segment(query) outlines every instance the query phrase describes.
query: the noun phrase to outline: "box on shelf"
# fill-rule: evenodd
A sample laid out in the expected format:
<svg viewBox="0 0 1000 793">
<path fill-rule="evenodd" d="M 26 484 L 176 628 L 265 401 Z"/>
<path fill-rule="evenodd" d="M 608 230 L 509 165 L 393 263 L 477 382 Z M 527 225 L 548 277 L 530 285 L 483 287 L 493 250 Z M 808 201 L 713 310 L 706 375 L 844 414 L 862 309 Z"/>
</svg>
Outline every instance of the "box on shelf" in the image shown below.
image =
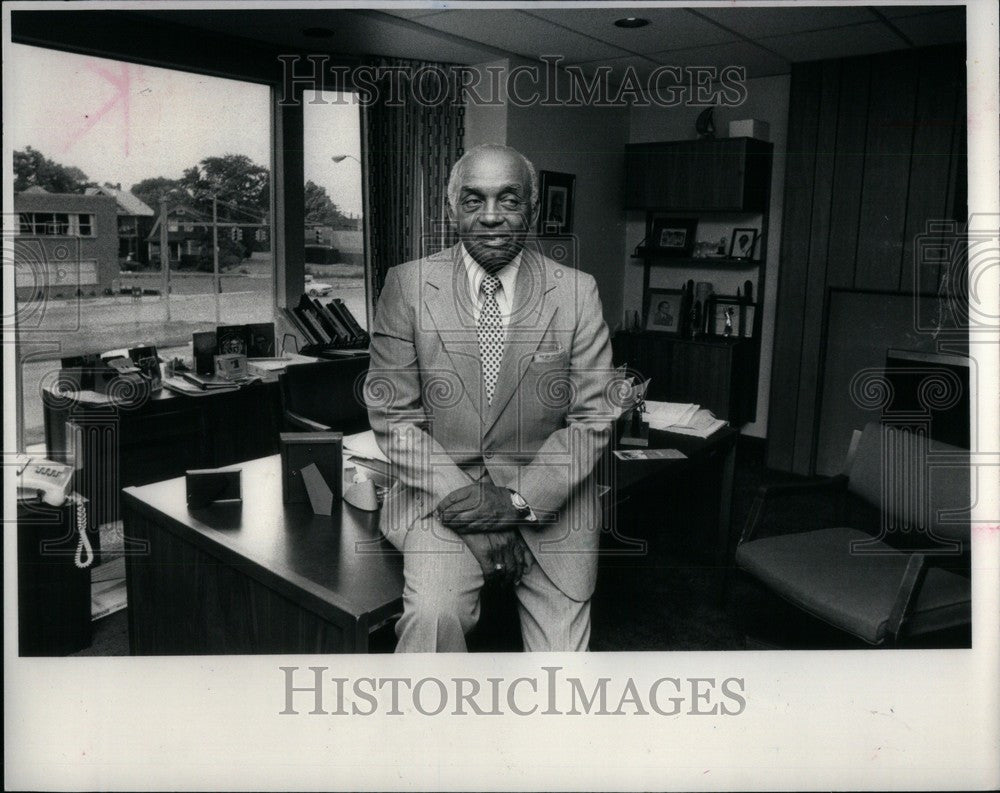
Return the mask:
<svg viewBox="0 0 1000 793">
<path fill-rule="evenodd" d="M 738 120 L 730 121 L 728 126 L 730 138 L 746 137 L 765 141 L 769 141 L 769 124 L 765 121 L 753 119 Z"/>
</svg>

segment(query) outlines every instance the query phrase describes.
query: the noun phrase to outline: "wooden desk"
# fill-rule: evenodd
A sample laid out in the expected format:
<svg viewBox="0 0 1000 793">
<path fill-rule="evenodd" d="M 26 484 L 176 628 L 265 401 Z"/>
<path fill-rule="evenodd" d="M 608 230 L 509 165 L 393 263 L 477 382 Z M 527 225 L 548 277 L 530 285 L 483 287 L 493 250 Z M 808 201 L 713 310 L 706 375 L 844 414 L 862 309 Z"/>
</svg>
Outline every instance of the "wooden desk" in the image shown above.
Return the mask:
<svg viewBox="0 0 1000 793">
<path fill-rule="evenodd" d="M 281 504 L 280 456 L 276 455 L 242 464 L 244 501 L 241 506 L 218 505 L 190 512 L 185 505 L 185 485 L 183 477 L 123 490 L 124 530 L 132 548 L 146 542 L 147 552 L 126 555 L 130 643 L 132 654 L 221 654 L 367 652 L 370 632 L 402 611 L 402 558 L 378 533 L 378 513 L 364 513 L 342 504 L 339 516 L 315 517 L 307 506 Z M 706 440 L 653 431 L 650 446 L 679 448 L 689 459 L 673 461 L 616 461 L 615 475 L 619 494 L 659 492 L 665 482 L 685 473 L 695 475 L 713 497 L 703 505 L 707 517 L 698 528 L 709 536 L 714 563 L 723 574 L 731 560 L 730 504 L 737 431 L 725 428 Z"/>
<path fill-rule="evenodd" d="M 340 513 L 331 517 L 314 516 L 308 506 L 282 504 L 280 456 L 276 455 L 242 464 L 243 505 L 217 505 L 195 511 L 186 509 L 184 477 L 124 490 L 122 499 L 125 535 L 134 542 L 147 542 L 148 552 L 126 555 L 130 649 L 133 654 L 238 654 L 367 652 L 369 633 L 401 610 L 402 558 L 381 536 L 377 527 L 378 513 L 364 513 L 342 503 Z"/>
<path fill-rule="evenodd" d="M 739 432 L 731 427 L 724 427 L 706 439 L 655 430 L 649 430 L 649 449 L 675 448 L 685 454 L 687 459 L 643 461 L 623 461 L 616 458 L 614 478 L 619 502 L 633 495 L 641 495 L 652 508 L 646 511 L 646 522 L 675 523 L 686 520 L 694 524 L 693 533 L 700 536 L 702 547 L 707 549 L 713 567 L 719 571 L 719 595 L 724 592 L 727 575 L 733 564 L 737 534 L 731 524 L 731 510 L 736 451 Z M 683 493 L 672 499 L 667 495 L 680 479 Z"/>
</svg>

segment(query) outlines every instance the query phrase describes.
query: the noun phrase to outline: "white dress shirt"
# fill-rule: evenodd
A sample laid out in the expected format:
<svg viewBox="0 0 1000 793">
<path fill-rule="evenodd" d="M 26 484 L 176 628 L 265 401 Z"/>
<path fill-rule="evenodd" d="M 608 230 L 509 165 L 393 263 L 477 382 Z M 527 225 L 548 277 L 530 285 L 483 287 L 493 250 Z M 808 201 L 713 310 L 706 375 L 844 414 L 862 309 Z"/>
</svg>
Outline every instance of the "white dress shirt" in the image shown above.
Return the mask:
<svg viewBox="0 0 1000 793">
<path fill-rule="evenodd" d="M 500 312 L 502 326 L 506 329 L 513 309 L 516 281 L 521 259 L 520 250 L 513 259 L 496 274 L 500 281 L 502 287 L 495 292 L 495 296 Z M 475 319 L 478 323 L 479 315 L 484 297 L 480 290 L 482 282 L 487 274 L 485 270 L 468 252 L 462 244 L 462 254 L 463 262 L 467 272 L 470 292 L 474 309 Z"/>
</svg>

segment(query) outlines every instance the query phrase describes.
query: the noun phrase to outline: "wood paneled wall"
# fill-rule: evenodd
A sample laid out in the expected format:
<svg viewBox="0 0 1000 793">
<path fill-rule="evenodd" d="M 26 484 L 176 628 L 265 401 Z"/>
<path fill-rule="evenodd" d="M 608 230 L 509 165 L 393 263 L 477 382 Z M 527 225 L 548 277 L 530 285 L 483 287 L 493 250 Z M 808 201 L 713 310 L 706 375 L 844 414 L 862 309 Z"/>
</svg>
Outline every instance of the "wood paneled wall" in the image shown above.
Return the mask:
<svg viewBox="0 0 1000 793">
<path fill-rule="evenodd" d="M 935 291 L 940 263 L 920 264 L 914 261 L 914 240 L 930 221 L 966 219 L 966 107 L 964 47 L 947 46 L 793 65 L 792 72 L 783 222 L 768 432 L 768 467 L 811 474 L 815 464 L 818 410 L 824 359 L 823 333 L 829 287 L 902 293 Z"/>
</svg>

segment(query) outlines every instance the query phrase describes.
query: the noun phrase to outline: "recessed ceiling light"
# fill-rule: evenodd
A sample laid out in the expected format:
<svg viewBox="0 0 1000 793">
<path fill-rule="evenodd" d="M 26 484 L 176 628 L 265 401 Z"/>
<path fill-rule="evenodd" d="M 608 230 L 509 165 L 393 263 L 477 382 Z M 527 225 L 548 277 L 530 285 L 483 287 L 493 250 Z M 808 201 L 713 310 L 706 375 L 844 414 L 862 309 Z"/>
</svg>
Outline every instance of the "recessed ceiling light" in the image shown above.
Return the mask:
<svg viewBox="0 0 1000 793">
<path fill-rule="evenodd" d="M 638 28 L 646 26 L 650 24 L 648 19 L 637 17 L 625 17 L 615 21 L 613 25 L 623 28 Z"/>
<path fill-rule="evenodd" d="M 325 27 L 309 27 L 302 30 L 303 35 L 310 38 L 329 38 L 334 36 L 334 31 Z"/>
</svg>

